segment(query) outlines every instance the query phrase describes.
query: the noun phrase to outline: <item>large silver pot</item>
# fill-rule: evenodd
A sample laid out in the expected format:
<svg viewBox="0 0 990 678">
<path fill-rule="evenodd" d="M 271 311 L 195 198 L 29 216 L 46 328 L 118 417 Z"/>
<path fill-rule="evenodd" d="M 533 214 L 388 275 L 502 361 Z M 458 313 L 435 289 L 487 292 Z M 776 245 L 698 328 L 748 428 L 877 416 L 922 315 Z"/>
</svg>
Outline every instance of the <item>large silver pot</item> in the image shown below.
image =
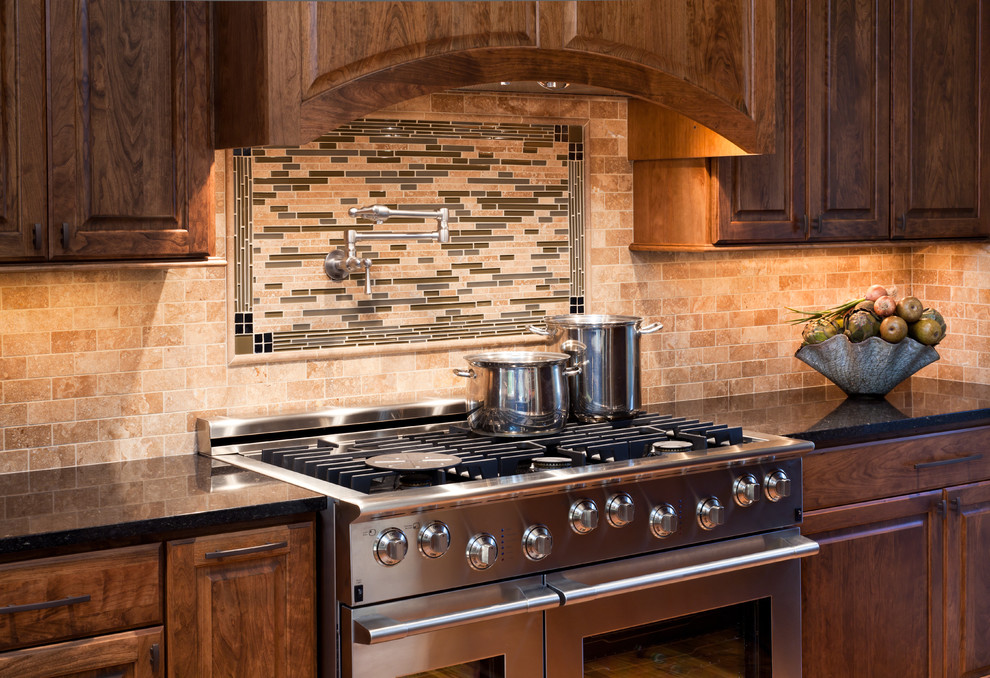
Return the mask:
<svg viewBox="0 0 990 678">
<path fill-rule="evenodd" d="M 635 316 L 579 314 L 551 316 L 546 319 L 546 328 L 530 326 L 530 331 L 550 338 L 550 349 L 573 355 L 573 364 L 582 366 L 582 372 L 571 381 L 570 408 L 576 418 L 585 422 L 604 421 L 631 417 L 641 406 L 640 336 L 658 331 L 663 327 L 660 323 L 642 325 L 643 319 Z"/>
<path fill-rule="evenodd" d="M 563 353 L 508 351 L 499 351 L 468 356 L 464 359 L 472 366 L 469 370 L 455 369 L 454 374 L 467 378 L 468 424 L 472 430 L 486 434 L 510 436 L 532 436 L 558 432 L 565 426 L 569 411 L 569 392 L 567 377 L 580 373 L 581 367 L 568 367 L 570 356 Z"/>
</svg>

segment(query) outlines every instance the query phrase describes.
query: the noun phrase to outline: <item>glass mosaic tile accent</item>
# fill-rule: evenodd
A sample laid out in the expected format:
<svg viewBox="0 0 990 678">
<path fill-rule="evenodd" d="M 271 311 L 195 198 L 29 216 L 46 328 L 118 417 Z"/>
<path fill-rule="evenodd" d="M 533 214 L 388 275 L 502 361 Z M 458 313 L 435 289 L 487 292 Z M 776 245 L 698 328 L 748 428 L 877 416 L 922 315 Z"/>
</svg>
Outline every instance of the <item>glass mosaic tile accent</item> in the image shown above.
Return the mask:
<svg viewBox="0 0 990 678">
<path fill-rule="evenodd" d="M 297 351 L 333 347 L 433 342 L 458 339 L 528 334 L 526 327 L 544 317 L 583 308 L 585 278 L 583 126 L 517 123 L 362 119 L 343 126 L 300 148 L 246 148 L 234 156 L 235 311 L 238 317 L 235 335 L 253 335 L 253 342 L 235 341 L 235 352 Z M 322 265 L 329 250 L 346 247 L 346 231 L 425 232 L 436 228 L 434 219 L 392 219 L 380 225 L 351 218 L 346 210 L 375 203 L 402 210 L 450 210 L 450 243 L 372 240 L 359 243 L 358 255 L 372 259 L 373 293 L 365 295 L 363 271 L 337 283 L 325 276 Z"/>
</svg>

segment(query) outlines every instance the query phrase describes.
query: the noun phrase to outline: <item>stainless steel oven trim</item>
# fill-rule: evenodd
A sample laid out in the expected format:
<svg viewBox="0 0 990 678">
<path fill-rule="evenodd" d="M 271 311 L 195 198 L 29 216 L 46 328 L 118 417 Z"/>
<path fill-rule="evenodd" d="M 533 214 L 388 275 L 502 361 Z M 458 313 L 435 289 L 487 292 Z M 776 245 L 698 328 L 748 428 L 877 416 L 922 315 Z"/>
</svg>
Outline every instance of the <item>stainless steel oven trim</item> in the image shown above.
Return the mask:
<svg viewBox="0 0 990 678">
<path fill-rule="evenodd" d="M 798 527 L 771 533 L 728 540 L 615 562 L 591 566 L 548 575 L 547 585 L 561 594 L 564 605 L 573 604 L 619 594 L 762 566 L 815 555 L 820 550 L 817 543 L 800 535 Z"/>
</svg>

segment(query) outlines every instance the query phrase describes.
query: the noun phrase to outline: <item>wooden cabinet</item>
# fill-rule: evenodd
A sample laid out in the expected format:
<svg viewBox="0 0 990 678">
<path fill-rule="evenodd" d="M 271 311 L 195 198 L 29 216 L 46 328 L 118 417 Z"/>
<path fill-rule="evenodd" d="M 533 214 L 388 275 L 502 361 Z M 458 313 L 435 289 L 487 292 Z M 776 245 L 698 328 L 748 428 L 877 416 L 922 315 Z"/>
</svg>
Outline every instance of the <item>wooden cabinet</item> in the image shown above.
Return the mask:
<svg viewBox="0 0 990 678">
<path fill-rule="evenodd" d="M 933 554 L 940 552 L 944 527 L 934 510 L 942 494 L 936 491 L 894 499 L 808 512 L 801 533 L 820 543 L 820 553 L 802 563 L 802 631 L 803 675 L 807 678 L 832 678 L 836 676 L 856 676 L 860 678 L 922 677 L 939 675 L 942 626 L 941 589 L 942 561 Z"/>
<path fill-rule="evenodd" d="M 969 237 L 990 235 L 990 152 L 986 144 L 990 128 L 990 7 L 978 0 L 957 0 L 948 4 L 932 0 L 894 0 L 893 35 L 893 179 L 894 213 L 893 238 Z"/>
<path fill-rule="evenodd" d="M 990 572 L 985 563 L 986 541 L 990 536 L 990 460 L 984 459 L 990 428 L 981 428 L 814 452 L 805 459 L 805 518 L 801 533 L 821 543 L 821 553 L 802 562 L 804 676 L 946 676 L 952 678 L 990 673 L 990 636 L 983 621 L 990 612 Z"/>
<path fill-rule="evenodd" d="M 3 45 L 3 219 L 0 228 L 0 259 L 8 261 L 40 260 L 157 259 L 204 257 L 210 253 L 213 216 L 209 25 L 207 3 L 153 3 L 128 0 L 27 0 L 4 4 Z"/>
<path fill-rule="evenodd" d="M 987 563 L 987 546 L 990 542 L 990 483 L 984 482 L 951 488 L 946 493 L 942 509 L 948 516 L 946 562 L 950 564 L 946 579 L 946 675 L 952 678 L 990 674 L 990 629 L 986 622 L 990 615 L 990 570 Z"/>
<path fill-rule="evenodd" d="M 619 3 L 605 0 L 519 2 L 305 2 L 217 3 L 215 7 L 215 72 L 217 143 L 220 147 L 259 145 L 293 145 L 304 143 L 349 120 L 409 98 L 467 85 L 511 81 L 556 80 L 596 85 L 644 99 L 689 116 L 750 151 L 766 150 L 772 133 L 773 0 L 687 0 L 675 3 L 634 0 Z"/>
<path fill-rule="evenodd" d="M 948 11 L 940 3 L 904 0 L 780 0 L 777 4 L 777 152 L 767 156 L 701 158 L 690 163 L 646 159 L 640 150 L 633 156 L 636 199 L 634 249 L 705 249 L 717 245 L 888 241 L 902 239 L 983 237 L 990 233 L 990 152 L 982 152 L 981 140 L 990 132 L 987 105 L 990 81 L 984 82 L 990 62 L 990 18 L 979 0 L 961 0 Z M 694 196 L 684 213 L 679 196 L 687 190 Z M 635 106 L 630 106 L 630 138 L 638 121 Z"/>
<path fill-rule="evenodd" d="M 315 621 L 315 548 L 312 522 L 169 542 L 167 546 L 167 630 L 170 653 L 167 675 L 176 677 L 255 676 L 303 678 L 316 676 Z"/>
<path fill-rule="evenodd" d="M 163 635 L 161 627 L 146 629 L 14 651 L 0 654 L 0 675 L 21 678 L 152 678 L 158 678 L 163 675 Z"/>
<path fill-rule="evenodd" d="M 45 75 L 45 58 L 43 41 L 44 11 L 42 2 L 5 2 L 0 5 L 0 259 L 30 261 L 44 259 L 47 251 L 47 220 L 45 118 L 46 112 L 44 91 Z"/>
<path fill-rule="evenodd" d="M 76 676 L 80 678 L 115 675 L 137 678 L 160 677 L 163 656 L 161 545 L 145 545 L 38 559 L 0 565 L 0 675 L 27 678 L 57 676 Z"/>
</svg>

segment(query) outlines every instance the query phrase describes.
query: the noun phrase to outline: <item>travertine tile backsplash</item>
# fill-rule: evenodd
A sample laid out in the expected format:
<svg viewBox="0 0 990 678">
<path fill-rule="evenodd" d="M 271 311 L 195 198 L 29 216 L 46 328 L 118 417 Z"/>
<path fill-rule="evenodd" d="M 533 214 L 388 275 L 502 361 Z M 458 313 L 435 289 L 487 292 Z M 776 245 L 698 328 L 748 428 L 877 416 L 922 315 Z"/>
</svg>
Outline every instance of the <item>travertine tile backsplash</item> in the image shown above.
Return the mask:
<svg viewBox="0 0 990 678">
<path fill-rule="evenodd" d="M 255 355 L 248 364 L 230 364 L 227 273 L 223 267 L 0 272 L 0 472 L 193 452 L 195 418 L 204 415 L 250 415 L 342 404 L 386 402 L 400 397 L 461 396 L 464 384 L 450 373 L 465 353 L 487 346 L 439 350 L 413 347 L 395 354 L 277 360 Z M 631 164 L 625 160 L 625 106 L 621 99 L 450 93 L 414 100 L 380 115 L 440 120 L 500 120 L 510 123 L 544 122 L 585 125 L 587 264 L 586 311 L 633 314 L 662 321 L 666 329 L 643 339 L 644 398 L 652 402 L 791 388 L 826 381 L 792 356 L 799 343 L 799 329 L 785 325 L 785 306 L 825 306 L 857 295 L 871 283 L 894 284 L 944 312 L 950 333 L 939 349 L 942 359 L 921 374 L 990 384 L 990 246 L 977 244 L 934 245 L 920 248 L 869 247 L 678 254 L 631 253 L 632 221 Z M 219 223 L 223 224 L 224 195 L 218 195 Z M 223 174 L 224 156 L 218 153 L 217 172 Z"/>
</svg>

